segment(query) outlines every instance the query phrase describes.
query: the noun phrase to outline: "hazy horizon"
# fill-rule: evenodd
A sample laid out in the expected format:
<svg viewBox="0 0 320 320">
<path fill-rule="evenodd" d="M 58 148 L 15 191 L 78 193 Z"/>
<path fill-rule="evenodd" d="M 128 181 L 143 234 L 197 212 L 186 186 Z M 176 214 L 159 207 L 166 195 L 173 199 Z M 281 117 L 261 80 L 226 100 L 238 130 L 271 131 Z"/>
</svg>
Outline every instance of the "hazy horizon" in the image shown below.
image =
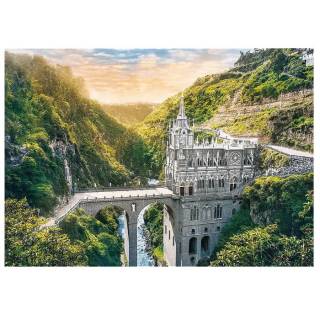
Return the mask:
<svg viewBox="0 0 320 320">
<path fill-rule="evenodd" d="M 240 49 L 130 49 L 126 50 L 114 49 L 19 49 L 15 50 L 8 50 L 17 53 L 26 53 L 44 56 L 51 63 L 69 66 L 75 76 L 79 76 L 83 78 L 90 97 L 104 104 L 136 104 L 140 103 L 153 104 L 159 104 L 167 98 L 181 91 L 195 82 L 197 78 L 210 74 L 219 73 L 231 68 L 240 54 Z"/>
</svg>

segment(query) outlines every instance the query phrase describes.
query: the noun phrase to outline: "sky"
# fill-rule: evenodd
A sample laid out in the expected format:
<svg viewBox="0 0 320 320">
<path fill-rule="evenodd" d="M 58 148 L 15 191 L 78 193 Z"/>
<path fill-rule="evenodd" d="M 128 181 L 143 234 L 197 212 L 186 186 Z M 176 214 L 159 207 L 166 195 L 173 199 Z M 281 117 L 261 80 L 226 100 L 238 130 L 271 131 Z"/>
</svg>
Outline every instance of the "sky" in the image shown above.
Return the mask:
<svg viewBox="0 0 320 320">
<path fill-rule="evenodd" d="M 233 66 L 240 53 L 240 49 L 132 49 L 128 50 L 108 49 L 23 49 L 21 50 L 12 50 L 15 52 L 35 54 L 44 56 L 51 63 L 70 66 L 74 75 L 80 76 L 84 79 L 91 98 L 103 103 L 132 103 L 141 102 L 158 103 L 190 86 L 198 78 L 205 75 L 222 72 Z"/>
</svg>

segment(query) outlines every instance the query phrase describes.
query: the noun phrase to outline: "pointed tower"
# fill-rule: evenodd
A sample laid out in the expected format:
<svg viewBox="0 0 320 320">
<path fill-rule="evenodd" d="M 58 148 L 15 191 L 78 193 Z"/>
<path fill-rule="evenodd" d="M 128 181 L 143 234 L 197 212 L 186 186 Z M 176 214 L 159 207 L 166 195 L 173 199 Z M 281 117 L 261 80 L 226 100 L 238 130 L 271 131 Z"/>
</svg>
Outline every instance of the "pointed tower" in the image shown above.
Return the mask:
<svg viewBox="0 0 320 320">
<path fill-rule="evenodd" d="M 177 122 L 176 120 L 177 127 L 181 128 L 185 128 L 189 129 L 189 125 L 188 120 L 185 113 L 184 98 L 183 93 L 181 96 L 179 108 L 179 112 L 177 116 Z"/>
</svg>

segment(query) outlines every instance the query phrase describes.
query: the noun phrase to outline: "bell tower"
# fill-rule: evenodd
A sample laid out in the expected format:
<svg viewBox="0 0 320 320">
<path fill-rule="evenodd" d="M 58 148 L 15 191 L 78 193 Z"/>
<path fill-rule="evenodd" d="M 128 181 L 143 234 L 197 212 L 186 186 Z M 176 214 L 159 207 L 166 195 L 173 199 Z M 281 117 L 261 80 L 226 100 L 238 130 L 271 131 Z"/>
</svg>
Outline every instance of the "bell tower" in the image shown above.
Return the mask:
<svg viewBox="0 0 320 320">
<path fill-rule="evenodd" d="M 169 138 L 167 143 L 166 158 L 165 172 L 166 182 L 167 187 L 176 192 L 177 176 L 177 172 L 181 169 L 186 168 L 187 164 L 187 149 L 192 149 L 194 140 L 194 134 L 190 126 L 189 121 L 185 113 L 184 97 L 182 93 L 180 100 L 179 107 L 179 111 L 177 116 L 175 120 L 170 123 L 169 128 L 168 134 Z"/>
</svg>

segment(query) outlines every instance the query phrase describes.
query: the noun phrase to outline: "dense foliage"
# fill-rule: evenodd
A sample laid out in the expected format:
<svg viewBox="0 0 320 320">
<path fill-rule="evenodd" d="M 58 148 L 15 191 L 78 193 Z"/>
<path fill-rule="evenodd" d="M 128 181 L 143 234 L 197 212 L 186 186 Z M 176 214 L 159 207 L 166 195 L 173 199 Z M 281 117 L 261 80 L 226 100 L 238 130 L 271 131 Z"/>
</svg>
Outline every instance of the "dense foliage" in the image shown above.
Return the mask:
<svg viewBox="0 0 320 320">
<path fill-rule="evenodd" d="M 259 227 L 249 230 L 237 235 L 232 236 L 223 249 L 218 252 L 217 257 L 212 263 L 212 266 L 313 266 L 313 246 L 312 239 L 308 238 L 304 239 L 299 239 L 294 236 L 290 237 L 282 235 L 277 232 L 277 225 L 269 225 L 263 228 Z"/>
<path fill-rule="evenodd" d="M 312 95 L 307 98 L 302 98 L 298 105 L 288 103 L 287 108 L 283 110 L 270 106 L 263 100 L 268 99 L 278 100 L 279 95 L 306 89 L 313 88 L 313 66 L 307 66 L 302 59 L 302 50 L 294 49 L 267 49 L 242 53 L 234 68 L 224 73 L 216 75 L 208 75 L 199 79 L 191 86 L 184 91 L 186 114 L 190 119 L 194 119 L 196 124 L 200 125 L 206 122 L 212 127 L 219 127 L 233 134 L 263 136 L 266 140 L 312 151 L 313 123 L 313 108 Z M 155 111 L 148 115 L 142 124 L 138 126 L 138 132 L 142 135 L 152 151 L 152 155 L 158 171 L 160 173 L 164 162 L 165 146 L 168 125 L 170 120 L 176 117 L 178 110 L 178 104 L 181 92 L 174 96 L 169 98 L 159 105 Z M 221 113 L 225 120 L 227 115 L 233 116 L 237 111 L 236 107 L 228 109 L 236 103 L 247 106 L 246 112 L 222 123 L 218 120 L 216 124 L 210 122 Z M 250 112 L 256 104 L 265 104 L 266 110 Z"/>
<path fill-rule="evenodd" d="M 250 186 L 246 187 L 243 194 L 243 202 L 240 211 L 234 215 L 222 230 L 219 242 L 212 256 L 211 266 L 266 266 L 270 265 L 279 266 L 313 266 L 313 174 L 305 174 L 285 178 L 271 177 L 259 178 Z"/>
<path fill-rule="evenodd" d="M 25 199 L 19 201 L 15 199 L 8 199 L 5 203 L 5 265 L 10 266 L 63 266 L 86 265 L 87 259 L 83 246 L 71 243 L 67 235 L 62 232 L 60 228 L 54 227 L 40 229 L 39 227 L 45 223 L 45 219 L 38 216 L 37 212 L 29 207 Z"/>
<path fill-rule="evenodd" d="M 262 150 L 260 150 L 259 157 L 259 168 L 263 170 L 265 170 L 269 168 L 277 168 L 284 167 L 289 165 L 290 161 L 288 156 L 276 151 L 266 148 L 262 148 Z"/>
<path fill-rule="evenodd" d="M 266 50 L 257 50 L 253 53 L 248 52 L 239 59 L 242 60 L 241 64 L 246 65 L 254 63 L 257 59 L 259 61 L 256 68 L 248 75 L 242 93 L 242 101 L 247 102 L 260 101 L 264 98 L 274 98 L 278 97 L 280 93 L 285 93 L 313 87 L 313 66 L 306 66 L 304 61 L 301 58 L 301 53 L 299 50 L 291 49 L 268 49 Z M 240 72 L 239 68 L 236 69 Z"/>
<path fill-rule="evenodd" d="M 313 190 L 313 174 L 300 175 L 293 175 L 286 178 L 272 177 L 267 177 L 257 178 L 254 184 L 245 188 L 242 196 L 246 202 L 250 204 L 250 212 L 251 216 L 256 223 L 264 226 L 270 223 L 277 223 L 279 227 L 279 231 L 284 234 L 289 235 L 302 236 L 301 231 L 301 219 L 299 215 L 307 199 L 307 195 Z M 313 212 L 310 210 L 308 218 L 313 219 Z"/>
<path fill-rule="evenodd" d="M 152 249 L 152 253 L 153 257 L 157 263 L 164 265 L 165 263 L 163 255 L 163 204 L 157 203 L 152 205 L 145 211 L 144 215 L 144 219 L 145 225 L 149 233 L 150 237 L 150 244 Z"/>
<path fill-rule="evenodd" d="M 117 218 L 119 213 L 113 207 L 106 207 L 98 212 L 97 216 L 93 217 L 85 213 L 83 210 L 79 209 L 74 212 L 69 214 L 60 224 L 62 231 L 66 233 L 73 243 L 80 245 L 84 248 L 85 255 L 87 258 L 89 266 L 121 266 L 121 261 L 120 257 L 123 250 L 123 242 L 118 232 L 118 222 Z"/>
<path fill-rule="evenodd" d="M 82 80 L 74 77 L 68 67 L 50 65 L 40 56 L 17 55 L 6 53 L 5 62 L 5 79 L 6 181 L 6 197 L 17 198 L 27 197 L 29 204 L 41 209 L 41 214 L 48 214 L 57 202 L 57 196 L 66 195 L 68 191 L 64 173 L 64 160 L 68 161 L 74 182 L 77 187 L 107 186 L 110 182 L 115 185 L 131 182 L 136 175 L 147 176 L 151 163 L 149 153 L 141 138 L 121 125 L 105 114 L 98 103 L 88 99 Z M 135 156 L 130 157 L 133 151 Z"/>
</svg>

